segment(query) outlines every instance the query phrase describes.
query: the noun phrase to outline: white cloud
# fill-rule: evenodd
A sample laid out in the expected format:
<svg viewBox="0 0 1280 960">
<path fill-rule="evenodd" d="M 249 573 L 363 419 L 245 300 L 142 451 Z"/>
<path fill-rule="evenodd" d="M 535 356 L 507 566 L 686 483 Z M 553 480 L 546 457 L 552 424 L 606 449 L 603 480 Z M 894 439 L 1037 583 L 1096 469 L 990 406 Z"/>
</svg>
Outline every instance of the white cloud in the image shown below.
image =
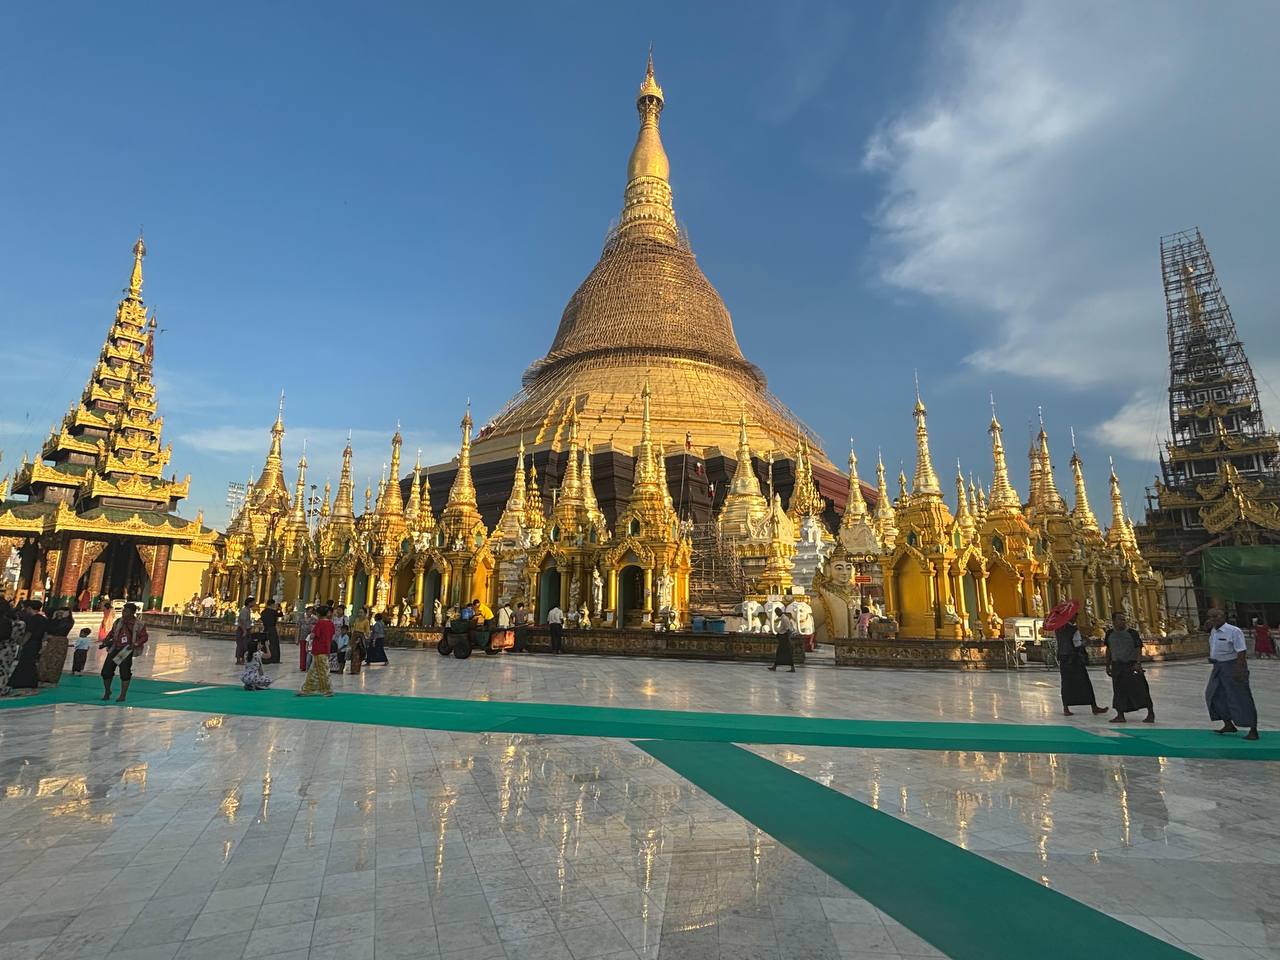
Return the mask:
<svg viewBox="0 0 1280 960">
<path fill-rule="evenodd" d="M 1154 388 L 1141 388 L 1110 417 L 1093 428 L 1090 433 L 1104 448 L 1136 460 L 1147 461 L 1156 460 L 1168 433 L 1168 392 Z"/>
<path fill-rule="evenodd" d="M 863 151 L 864 168 L 883 175 L 886 193 L 876 215 L 880 276 L 889 284 L 942 300 L 958 313 L 973 315 L 977 343 L 966 361 L 985 372 L 1054 379 L 1061 386 L 1098 389 L 1121 406 L 1093 434 L 1146 461 L 1155 447 L 1149 417 L 1167 375 L 1158 255 L 1158 236 L 1200 224 L 1216 259 L 1238 319 L 1251 312 L 1252 324 L 1242 333 L 1256 364 L 1278 349 L 1259 335 L 1273 315 L 1269 305 L 1280 290 L 1268 257 L 1270 224 L 1280 213 L 1269 159 L 1278 147 L 1271 93 L 1280 83 L 1280 63 L 1268 46 L 1280 26 L 1280 8 L 1258 4 L 1202 6 L 1137 3 L 1029 3 L 959 13 L 947 26 L 932 62 L 938 64 L 916 105 L 885 122 Z"/>
</svg>

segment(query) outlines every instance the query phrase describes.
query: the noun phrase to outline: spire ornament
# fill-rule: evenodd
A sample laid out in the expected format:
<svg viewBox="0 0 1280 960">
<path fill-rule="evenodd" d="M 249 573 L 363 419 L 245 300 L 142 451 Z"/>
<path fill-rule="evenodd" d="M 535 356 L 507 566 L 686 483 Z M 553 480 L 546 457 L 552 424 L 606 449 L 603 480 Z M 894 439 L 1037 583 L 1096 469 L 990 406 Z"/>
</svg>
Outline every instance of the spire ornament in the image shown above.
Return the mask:
<svg viewBox="0 0 1280 960">
<path fill-rule="evenodd" d="M 1009 478 L 1007 462 L 1002 439 L 1003 428 L 996 415 L 994 398 L 991 400 L 992 416 L 988 431 L 992 438 L 993 476 L 990 497 L 987 503 L 987 514 L 995 516 L 1022 514 L 1021 501 Z"/>
<path fill-rule="evenodd" d="M 849 483 L 845 510 L 841 520 L 841 528 L 851 527 L 858 521 L 867 516 L 868 510 L 857 471 L 857 459 L 851 437 L 848 463 L 849 473 Z"/>
<path fill-rule="evenodd" d="M 912 489 L 912 496 L 918 498 L 941 499 L 941 486 L 931 461 L 927 423 L 927 410 L 920 396 L 918 376 L 916 382 L 916 400 L 913 413 L 916 423 L 917 460 Z"/>
</svg>

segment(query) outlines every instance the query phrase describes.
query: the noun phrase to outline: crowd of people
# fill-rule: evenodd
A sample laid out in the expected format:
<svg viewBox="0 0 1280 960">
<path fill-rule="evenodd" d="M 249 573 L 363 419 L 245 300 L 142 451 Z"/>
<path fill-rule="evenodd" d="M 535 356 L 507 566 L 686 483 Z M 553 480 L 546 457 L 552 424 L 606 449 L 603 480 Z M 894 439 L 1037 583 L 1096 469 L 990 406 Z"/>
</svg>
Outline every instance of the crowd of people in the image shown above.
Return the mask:
<svg viewBox="0 0 1280 960">
<path fill-rule="evenodd" d="M 25 599 L 14 605 L 7 597 L 0 597 L 0 696 L 7 696 L 15 691 L 36 690 L 41 684 L 57 685 L 64 671 L 69 647 L 73 646 L 72 675 L 83 673 L 91 649 L 96 641 L 91 627 L 82 627 L 73 643 L 69 640 L 74 624 L 74 611 L 69 604 L 47 612 L 41 599 Z M 125 603 L 118 616 L 110 599 L 101 602 L 102 614 L 97 631 L 96 646 L 105 652 L 100 673 L 104 686 L 103 700 L 111 699 L 115 675 L 119 673 L 121 685 L 118 701 L 125 702 L 132 677 L 132 660 L 148 642 L 147 632 L 136 603 Z"/>
<path fill-rule="evenodd" d="M 84 598 L 47 612 L 39 598 L 13 602 L 0 596 L 0 697 L 60 681 L 69 647 L 74 646 L 71 674 L 82 675 L 94 644 L 102 651 L 103 700 L 112 697 L 116 674 L 121 678 L 118 701 L 125 702 L 132 678 L 133 662 L 149 642 L 146 627 L 135 603 L 125 603 L 118 616 L 110 600 L 101 601 L 98 628 L 82 627 L 73 642 L 74 614 Z M 387 615 L 362 606 L 349 618 L 343 605 L 334 601 L 306 606 L 295 622 L 300 671 L 307 673 L 298 696 L 332 695 L 331 673 L 357 675 L 369 665 L 387 665 Z M 1244 630 L 1228 621 L 1223 609 L 1209 610 L 1208 658 L 1212 669 L 1205 694 L 1206 707 L 1221 736 L 1246 731 L 1245 740 L 1258 740 L 1258 717 L 1249 677 L 1249 652 Z M 1141 660 L 1142 640 L 1121 611 L 1116 611 L 1103 640 L 1104 669 L 1112 687 L 1110 723 L 1126 723 L 1130 713 L 1143 713 L 1142 723 L 1155 723 L 1156 714 L 1148 677 Z M 235 614 L 235 658 L 245 690 L 266 690 L 274 680 L 262 667 L 282 663 L 280 627 L 284 614 L 276 600 L 268 599 L 261 609 L 251 596 Z M 1063 715 L 1072 716 L 1072 707 L 1087 707 L 1097 716 L 1109 711 L 1099 704 L 1089 672 L 1089 644 L 1077 625 L 1078 608 L 1068 601 L 1057 621 L 1049 621 L 1056 643 Z M 500 603 L 497 613 L 478 598 L 448 613 L 446 620 L 462 627 L 470 644 L 481 636 L 480 645 L 527 653 L 533 617 L 523 604 Z M 777 639 L 771 672 L 782 666 L 795 673 L 794 645 L 803 633 L 791 608 L 779 608 L 770 629 Z M 582 629 L 556 604 L 546 616 L 552 654 L 561 654 L 566 623 Z M 1255 657 L 1271 659 L 1277 654 L 1269 626 L 1255 618 L 1252 624 Z"/>
</svg>

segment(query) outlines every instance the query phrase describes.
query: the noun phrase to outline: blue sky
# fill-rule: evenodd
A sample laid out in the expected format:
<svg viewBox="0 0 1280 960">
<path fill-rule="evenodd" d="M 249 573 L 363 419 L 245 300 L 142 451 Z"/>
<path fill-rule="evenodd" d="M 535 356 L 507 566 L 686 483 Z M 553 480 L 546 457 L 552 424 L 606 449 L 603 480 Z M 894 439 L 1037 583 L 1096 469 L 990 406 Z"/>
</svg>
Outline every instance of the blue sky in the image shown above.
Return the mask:
<svg viewBox="0 0 1280 960">
<path fill-rule="evenodd" d="M 260 465 L 280 388 L 286 389 L 287 457 L 308 437 L 313 479 L 336 478 L 345 432 L 354 430 L 359 473 L 376 476 L 396 423 L 430 462 L 451 456 L 466 396 L 482 422 L 517 388 L 521 371 L 548 347 L 565 302 L 592 265 L 620 202 L 636 122 L 633 101 L 650 41 L 667 101 L 663 125 L 677 207 L 703 268 L 728 303 L 743 351 L 766 371 L 774 390 L 822 436 L 839 464 L 853 435 L 867 476 L 879 446 L 891 471 L 912 460 L 912 369 L 920 371 L 939 471 L 951 477 L 955 462 L 989 480 L 988 392 L 996 394 L 1010 449 L 1021 455 L 1028 423 L 1043 405 L 1061 486 L 1069 486 L 1069 425 L 1077 428 L 1095 507 L 1106 512 L 1106 457 L 1114 453 L 1134 513 L 1153 472 L 1167 366 L 1157 238 L 1197 224 L 1205 231 L 1273 418 L 1280 415 L 1272 229 L 1280 207 L 1274 179 L 1277 8 L 1258 3 L 1224 5 L 646 4 L 641 28 L 633 6 L 548 4 L 486 7 L 408 3 L 104 4 L 14 4 L 2 15 L 0 70 L 9 143 L 0 166 L 0 331 L 12 349 L 0 433 L 4 472 L 38 443 L 83 385 L 128 274 L 130 246 L 140 222 L 147 232 L 146 300 L 160 312 L 157 376 L 175 470 L 194 474 L 188 512 L 222 520 L 225 485 Z M 1017 455 L 1017 485 L 1025 495 L 1025 459 Z"/>
</svg>

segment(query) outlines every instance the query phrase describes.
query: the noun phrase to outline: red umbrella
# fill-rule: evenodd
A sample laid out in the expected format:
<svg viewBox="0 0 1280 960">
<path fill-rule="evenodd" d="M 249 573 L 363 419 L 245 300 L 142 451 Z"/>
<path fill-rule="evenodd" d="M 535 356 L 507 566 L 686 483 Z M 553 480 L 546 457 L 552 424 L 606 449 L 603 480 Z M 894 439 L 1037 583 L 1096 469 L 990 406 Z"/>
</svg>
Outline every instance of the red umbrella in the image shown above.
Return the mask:
<svg viewBox="0 0 1280 960">
<path fill-rule="evenodd" d="M 1055 630 L 1069 623 L 1078 612 L 1080 608 L 1080 603 L 1073 599 L 1068 599 L 1055 606 L 1044 620 L 1043 628 L 1046 632 Z"/>
</svg>

